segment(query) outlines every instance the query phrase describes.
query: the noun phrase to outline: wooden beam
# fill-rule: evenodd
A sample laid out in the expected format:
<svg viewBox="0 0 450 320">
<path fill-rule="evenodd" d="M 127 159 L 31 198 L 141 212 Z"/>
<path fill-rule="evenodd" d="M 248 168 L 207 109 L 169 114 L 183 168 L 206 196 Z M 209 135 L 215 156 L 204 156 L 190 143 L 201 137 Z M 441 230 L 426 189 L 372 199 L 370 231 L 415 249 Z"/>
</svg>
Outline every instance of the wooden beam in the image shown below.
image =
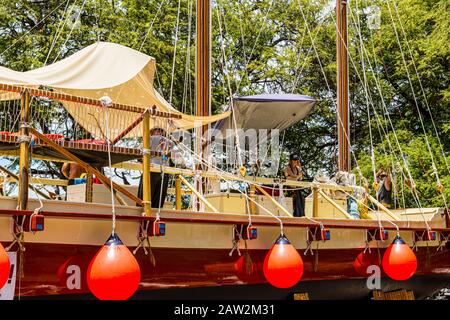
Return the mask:
<svg viewBox="0 0 450 320">
<path fill-rule="evenodd" d="M 201 201 L 214 212 L 217 213 L 219 212 L 210 202 L 193 187 L 185 178 L 180 175 L 179 177 L 184 184 L 195 194 L 200 201 Z"/>
<path fill-rule="evenodd" d="M 20 131 L 20 136 L 22 139 L 20 143 L 19 177 L 18 205 L 20 210 L 26 210 L 28 203 L 29 173 L 29 141 L 26 139 L 29 138 L 28 132 L 30 128 L 26 127 L 29 125 L 30 99 L 29 90 L 24 90 L 21 95 L 21 112 Z"/>
<path fill-rule="evenodd" d="M 291 213 L 279 203 L 269 194 L 260 186 L 259 185 L 255 185 L 256 188 L 272 201 L 272 203 L 273 203 L 288 216 L 291 217 L 293 217 L 292 213 Z"/>
<path fill-rule="evenodd" d="M 175 182 L 175 204 L 176 210 L 182 210 L 182 193 L 181 184 L 181 180 L 179 176 L 177 176 Z"/>
<path fill-rule="evenodd" d="M 335 208 L 345 216 L 346 218 L 351 219 L 353 218 L 348 214 L 346 210 L 345 210 L 341 207 L 334 201 L 329 197 L 321 190 L 318 190 L 319 194 L 326 200 Z"/>
<path fill-rule="evenodd" d="M 323 189 L 338 190 L 351 192 L 364 189 L 357 186 L 341 186 L 333 184 L 319 183 L 308 182 L 304 181 L 284 180 L 277 179 L 275 182 L 273 178 L 257 177 L 244 177 L 227 173 L 220 173 L 220 177 L 229 180 L 261 184 L 277 184 L 282 183 L 286 186 L 292 186 L 304 188 L 310 188 L 317 186 Z M 185 169 L 163 166 L 163 171 L 167 174 L 175 175 L 192 176 L 198 174 L 204 177 L 211 178 L 217 178 L 217 173 L 205 171 L 203 172 L 197 172 L 189 169 Z M 136 163 L 125 162 L 113 165 L 112 167 L 130 170 L 142 170 L 141 164 Z M 161 166 L 157 165 L 151 165 L 150 172 L 161 172 Z"/>
<path fill-rule="evenodd" d="M 251 200 L 255 200 L 256 188 L 254 184 L 250 184 L 249 191 L 249 197 Z M 254 201 L 250 201 L 248 204 L 249 206 L 250 214 L 252 215 L 256 214 L 256 205 Z"/>
<path fill-rule="evenodd" d="M 349 192 L 354 192 L 355 190 L 364 189 L 357 186 L 354 187 L 350 186 L 340 186 L 333 184 L 320 183 L 320 184 L 304 181 L 284 180 L 280 181 L 279 179 L 275 182 L 273 178 L 257 177 L 243 177 L 226 173 L 221 173 L 221 177 L 222 177 L 228 180 L 240 181 L 249 183 L 268 184 L 276 184 L 281 182 L 286 186 L 291 186 L 303 188 L 311 188 L 315 186 L 318 186 L 323 189 L 348 191 Z M 165 174 L 189 176 L 193 176 L 197 173 L 193 170 L 162 166 Z M 142 171 L 142 165 L 138 163 L 127 162 L 123 162 L 112 165 L 115 168 Z M 46 161 L 63 162 L 76 162 L 71 160 L 66 160 L 58 158 L 42 156 L 35 154 L 32 158 Z M 202 177 L 211 178 L 217 177 L 217 175 L 212 172 L 203 171 L 205 172 L 198 172 Z M 157 165 L 150 165 L 150 172 L 161 172 L 161 166 Z M 5 151 L 0 151 L 0 154 L 10 156 L 18 155 L 17 153 L 4 150 Z"/>
<path fill-rule="evenodd" d="M 122 132 L 113 140 L 111 141 L 111 145 L 113 145 L 115 144 L 128 134 L 130 132 L 142 122 L 145 116 L 145 114 L 149 112 L 149 111 L 147 108 L 135 121 Z"/>
<path fill-rule="evenodd" d="M 150 116 L 148 112 L 143 113 L 143 131 L 142 135 L 143 139 L 143 159 L 141 167 L 142 173 L 142 188 L 143 192 L 142 196 L 143 198 L 143 202 L 144 212 L 146 216 L 150 216 L 152 207 L 151 200 L 151 174 L 150 170 L 151 160 L 150 150 L 151 146 L 150 123 Z"/>
<path fill-rule="evenodd" d="M 387 214 L 393 219 L 397 221 L 401 221 L 401 219 L 391 211 L 383 205 L 373 197 L 369 194 L 367 194 L 370 201 L 374 204 L 380 209 Z"/>
<path fill-rule="evenodd" d="M 90 172 L 86 173 L 86 182 L 85 197 L 85 201 L 89 203 L 91 203 L 93 200 L 93 177 L 92 173 L 88 173 Z"/>
<path fill-rule="evenodd" d="M 16 85 L 13 85 L 0 83 L 0 91 L 4 91 L 22 93 L 20 92 L 27 91 L 30 96 L 40 96 L 45 97 L 56 100 L 63 101 L 73 102 L 87 105 L 91 105 L 99 107 L 104 107 L 101 101 L 98 99 L 83 97 L 52 91 L 38 89 Z M 124 104 L 115 103 L 113 102 L 107 108 L 118 110 L 137 113 L 142 114 L 143 108 L 133 106 Z M 175 119 L 181 119 L 183 114 L 179 113 L 173 113 L 157 111 L 156 108 L 152 108 L 151 111 L 152 116 L 164 118 Z"/>
<path fill-rule="evenodd" d="M 350 168 L 350 147 L 349 140 L 350 136 L 349 127 L 349 113 L 348 60 L 348 54 L 347 50 L 348 46 L 347 23 L 347 0 L 336 0 L 336 43 L 337 65 L 337 118 L 339 153 L 339 161 L 338 165 L 339 171 L 349 172 Z"/>
<path fill-rule="evenodd" d="M 318 218 L 319 216 L 319 209 L 318 211 L 319 204 L 318 193 L 318 189 L 319 188 L 315 187 L 311 190 L 313 190 L 313 216 L 314 218 Z"/>
<path fill-rule="evenodd" d="M 55 186 L 59 186 L 66 187 L 68 184 L 68 180 L 60 179 L 42 178 L 32 177 L 31 180 L 31 184 L 38 184 Z M 18 182 L 18 177 L 14 174 L 13 173 L 10 174 L 5 171 L 6 169 L 9 173 L 10 171 L 5 168 L 1 166 L 0 165 L 0 170 L 10 175 L 10 178 L 7 178 L 3 180 L 7 182 L 11 182 L 15 183 Z M 13 177 L 11 174 L 15 175 Z"/>
<path fill-rule="evenodd" d="M 112 182 L 113 188 L 126 196 L 141 206 L 143 201 L 128 191 L 105 176 L 99 171 L 77 157 L 40 133 L 32 128 L 30 128 L 30 133 L 31 133 L 43 141 L 55 150 L 60 153 L 65 157 L 77 163 L 87 172 L 94 174 L 105 186 L 109 187 Z"/>
<path fill-rule="evenodd" d="M 172 210 L 161 209 L 161 220 L 169 222 L 226 224 L 232 225 L 235 224 L 244 224 L 248 223 L 248 215 L 244 214 L 219 214 L 215 213 L 184 211 L 181 212 Z M 379 222 L 374 220 L 358 220 L 336 219 L 317 219 L 327 228 L 345 229 L 354 230 L 365 230 L 379 227 Z M 105 212 L 88 213 L 80 212 L 48 211 L 44 210 L 41 212 L 48 217 L 74 218 L 74 223 L 77 223 L 76 219 L 87 219 L 110 220 L 112 216 L 110 210 L 106 209 L 101 209 Z M 303 219 L 286 217 L 280 217 L 284 226 L 304 228 L 309 227 L 317 227 L 317 223 L 307 219 Z M 428 230 L 424 222 L 410 221 L 402 221 L 397 223 L 400 231 L 415 231 Z M 279 222 L 270 216 L 255 215 L 252 219 L 252 224 L 254 225 L 279 227 Z M 133 214 L 123 214 L 117 213 L 116 218 L 120 220 L 139 221 L 153 221 L 155 217 L 146 217 L 137 212 Z M 29 216 L 33 214 L 33 210 L 22 210 L 0 209 L 0 215 L 8 216 L 21 215 Z M 396 230 L 396 227 L 387 221 L 381 221 L 385 230 Z M 450 232 L 450 228 L 433 228 L 434 231 Z"/>
<path fill-rule="evenodd" d="M 14 182 L 18 183 L 19 181 L 19 177 L 7 169 L 2 166 L 0 166 L 0 170 L 7 174 Z M 38 190 L 34 190 L 32 187 L 32 183 L 30 186 L 29 184 L 29 189 L 31 189 L 37 193 L 37 194 L 46 199 L 51 199 L 51 197 Z M 32 182 L 33 184 L 33 179 Z M 5 181 L 7 181 L 6 179 Z"/>
</svg>

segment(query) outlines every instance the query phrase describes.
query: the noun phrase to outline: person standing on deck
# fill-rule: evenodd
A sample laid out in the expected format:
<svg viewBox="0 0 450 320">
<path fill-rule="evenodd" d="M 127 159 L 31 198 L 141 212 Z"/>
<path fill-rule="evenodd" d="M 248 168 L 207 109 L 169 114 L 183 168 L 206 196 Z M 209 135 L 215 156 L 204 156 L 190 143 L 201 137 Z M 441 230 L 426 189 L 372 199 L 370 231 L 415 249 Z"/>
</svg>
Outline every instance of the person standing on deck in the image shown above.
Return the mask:
<svg viewBox="0 0 450 320">
<path fill-rule="evenodd" d="M 377 176 L 380 182 L 380 184 L 376 194 L 377 196 L 377 200 L 383 205 L 388 208 L 390 208 L 392 201 L 392 184 L 391 179 L 389 174 L 382 170 L 380 170 L 377 174 Z"/>
<path fill-rule="evenodd" d="M 303 175 L 301 165 L 298 154 L 291 154 L 288 164 L 284 170 L 284 174 L 287 180 L 292 180 L 299 181 L 303 179 Z M 304 207 L 305 209 L 305 199 L 300 190 L 296 189 L 298 190 L 293 190 L 293 195 L 294 211 L 293 213 L 294 217 L 300 217 L 305 216 Z M 292 188 L 295 189 L 295 187 Z"/>
<path fill-rule="evenodd" d="M 75 184 L 75 179 L 79 178 L 86 172 L 79 164 L 75 163 L 66 163 L 68 162 L 64 163 L 61 169 L 61 173 L 69 180 L 67 185 L 71 185 Z"/>
</svg>

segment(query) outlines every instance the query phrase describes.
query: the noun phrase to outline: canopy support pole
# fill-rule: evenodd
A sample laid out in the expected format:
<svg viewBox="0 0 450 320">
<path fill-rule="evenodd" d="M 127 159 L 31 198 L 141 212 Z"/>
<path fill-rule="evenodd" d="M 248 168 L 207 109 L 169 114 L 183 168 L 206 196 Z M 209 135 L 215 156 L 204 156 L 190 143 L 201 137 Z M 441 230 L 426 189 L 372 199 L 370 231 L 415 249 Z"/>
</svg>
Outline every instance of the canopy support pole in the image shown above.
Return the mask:
<svg viewBox="0 0 450 320">
<path fill-rule="evenodd" d="M 318 189 L 317 187 L 313 187 L 312 189 L 313 193 L 313 216 L 314 218 L 318 218 L 319 216 L 319 209 L 318 211 L 319 205 L 318 193 Z"/>
<path fill-rule="evenodd" d="M 142 200 L 145 216 L 151 216 L 151 173 L 150 169 L 151 157 L 150 150 L 151 146 L 150 137 L 150 115 L 147 110 L 143 115 L 143 155 L 142 170 L 143 174 L 142 179 L 143 201 Z"/>
<path fill-rule="evenodd" d="M 182 193 L 181 186 L 181 180 L 179 176 L 177 176 L 175 182 L 175 196 L 176 200 L 175 202 L 176 206 L 176 210 L 182 210 L 182 196 L 181 191 Z"/>
<path fill-rule="evenodd" d="M 90 172 L 86 173 L 86 183 L 85 198 L 85 202 L 87 202 L 91 203 L 93 200 L 93 176 Z"/>
<path fill-rule="evenodd" d="M 28 201 L 29 175 L 29 146 L 30 142 L 28 138 L 29 136 L 29 125 L 30 99 L 30 95 L 28 90 L 24 90 L 21 95 L 21 109 L 20 136 L 20 149 L 19 172 L 19 181 L 18 204 L 19 210 L 27 210 Z"/>
<path fill-rule="evenodd" d="M 256 194 L 255 186 L 254 184 L 250 184 L 249 197 L 251 200 L 255 200 L 255 192 Z M 248 205 L 249 205 L 250 214 L 252 215 L 256 214 L 256 204 L 252 201 L 250 201 Z"/>
</svg>

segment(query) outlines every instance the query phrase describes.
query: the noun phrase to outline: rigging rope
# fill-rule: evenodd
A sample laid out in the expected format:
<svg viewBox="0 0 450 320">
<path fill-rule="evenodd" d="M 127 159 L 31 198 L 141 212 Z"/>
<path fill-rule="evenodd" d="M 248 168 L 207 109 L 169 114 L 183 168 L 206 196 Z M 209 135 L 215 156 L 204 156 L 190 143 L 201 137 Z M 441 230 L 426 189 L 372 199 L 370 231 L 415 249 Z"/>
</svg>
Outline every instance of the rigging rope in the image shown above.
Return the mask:
<svg viewBox="0 0 450 320">
<path fill-rule="evenodd" d="M 146 41 L 149 34 L 153 27 L 155 21 L 161 10 L 163 6 L 168 0 L 162 0 L 152 21 L 148 29 L 140 46 L 138 51 L 141 51 Z"/>
<path fill-rule="evenodd" d="M 44 65 L 44 67 L 47 63 L 51 53 L 52 52 L 61 33 L 68 20 L 63 17 L 68 13 L 67 8 L 68 10 L 70 0 L 67 0 L 65 9 L 61 19 L 60 20 L 50 47 L 45 60 Z M 74 0 L 74 2 L 72 6 L 76 3 L 77 0 Z M 64 20 L 64 23 L 61 22 Z"/>
<path fill-rule="evenodd" d="M 105 121 L 105 125 L 107 137 L 106 136 L 108 155 L 108 160 L 110 176 L 111 201 L 112 207 L 112 235 L 115 235 L 116 223 L 116 215 L 115 206 L 114 191 L 112 171 L 111 150 L 110 144 L 111 138 L 109 123 L 110 111 L 109 107 L 112 103 L 112 101 L 109 97 L 105 96 L 100 99 L 105 113 L 106 111 L 106 116 L 104 117 Z"/>
<path fill-rule="evenodd" d="M 11 48 L 15 46 L 15 44 L 37 27 L 41 25 L 48 17 L 61 7 L 64 3 L 65 2 L 62 2 L 54 9 L 42 19 L 38 22 L 31 28 L 16 40 L 8 47 L 1 53 L 0 52 L 0 57 L 4 55 L 3 54 Z"/>
<path fill-rule="evenodd" d="M 262 31 L 263 31 L 269 14 L 272 10 L 274 0 L 271 0 L 269 7 L 266 12 L 263 21 L 263 26 L 260 27 L 258 33 L 251 51 L 248 57 L 249 57 L 246 61 L 244 68 L 245 68 L 246 76 L 245 76 L 240 79 L 238 83 L 236 88 L 236 92 L 239 92 L 241 81 L 246 77 L 248 78 L 248 65 L 255 49 L 260 36 L 261 36 Z"/>
<path fill-rule="evenodd" d="M 420 75 L 417 69 L 414 57 L 413 57 L 411 48 L 405 32 L 401 18 L 399 14 L 397 5 L 394 1 L 393 4 L 400 26 L 402 31 L 403 37 L 406 43 L 408 50 L 418 81 L 423 97 L 426 107 L 430 115 L 430 118 L 434 129 L 443 158 L 447 169 L 450 174 L 450 167 L 447 161 L 447 158 L 444 151 L 434 119 L 430 108 L 428 102 L 422 83 Z"/>
<path fill-rule="evenodd" d="M 409 167 L 403 152 L 396 133 L 395 129 L 393 125 L 388 111 L 381 91 L 381 87 L 377 78 L 373 73 L 373 75 L 382 103 L 382 105 L 389 121 L 389 123 L 392 129 L 393 134 L 399 150 L 409 178 L 413 186 L 414 184 L 415 186 L 413 178 L 409 169 Z M 416 202 L 421 212 L 423 218 L 429 229 L 428 224 L 425 219 L 420 201 L 419 197 L 415 188 L 411 189 L 414 201 Z M 367 50 L 364 50 L 368 60 L 369 66 L 373 71 L 373 69 L 370 64 L 370 60 L 367 54 Z M 361 79 L 354 63 L 350 55 L 349 55 L 352 62 L 355 67 L 355 70 L 359 78 Z M 360 43 L 362 44 L 362 49 L 366 49 L 363 43 Z M 350 10 L 353 20 L 355 20 L 352 12 Z M 447 208 L 446 202 L 444 197 L 444 203 Z M 358 31 L 361 32 L 360 28 Z M 348 48 L 347 51 L 348 53 Z M 389 143 L 389 138 L 388 141 Z"/>
<path fill-rule="evenodd" d="M 173 60 L 172 65 L 171 80 L 169 96 L 169 104 L 172 104 L 173 90 L 174 79 L 176 60 L 177 49 L 178 39 L 179 24 L 180 18 L 181 4 L 181 0 L 179 0 L 178 4 L 177 15 L 175 32 Z"/>
<path fill-rule="evenodd" d="M 73 23 L 73 24 L 69 33 L 65 40 L 65 41 L 62 46 L 62 48 L 65 48 L 67 43 L 71 36 L 74 29 L 75 29 L 76 23 Z M 85 4 L 87 0 L 84 0 L 81 7 L 79 15 L 78 14 L 77 19 L 80 19 L 81 12 L 83 11 Z M 55 63 L 60 55 L 61 53 L 60 51 L 52 62 Z"/>
</svg>

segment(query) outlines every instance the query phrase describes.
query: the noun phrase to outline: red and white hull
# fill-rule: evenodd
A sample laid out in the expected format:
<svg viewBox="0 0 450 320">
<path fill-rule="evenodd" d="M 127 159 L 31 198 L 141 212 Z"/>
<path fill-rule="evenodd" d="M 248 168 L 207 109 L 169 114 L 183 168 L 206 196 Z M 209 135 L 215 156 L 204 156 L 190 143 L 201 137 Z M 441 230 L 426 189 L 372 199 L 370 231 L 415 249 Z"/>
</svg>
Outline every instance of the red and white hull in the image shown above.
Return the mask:
<svg viewBox="0 0 450 320">
<path fill-rule="evenodd" d="M 258 229 L 258 239 L 247 241 L 249 254 L 253 263 L 253 274 L 247 275 L 238 261 L 239 256 L 236 250 L 230 257 L 232 245 L 232 229 L 234 224 L 246 224 L 247 215 L 219 214 L 163 211 L 160 218 L 167 223 L 165 236 L 150 238 L 155 265 L 141 247 L 136 254 L 141 270 L 141 279 L 139 290 L 156 290 L 161 289 L 253 284 L 266 283 L 262 270 L 264 257 L 280 233 L 279 226 L 273 218 L 265 216 L 256 216 L 252 222 Z M 111 233 L 110 205 L 99 204 L 63 203 L 49 200 L 45 205 L 45 231 L 25 234 L 24 240 L 25 252 L 17 255 L 19 267 L 22 263 L 23 275 L 19 282 L 19 272 L 16 283 L 15 296 L 40 296 L 89 293 L 86 282 L 86 272 L 89 262 Z M 305 270 L 300 284 L 311 281 L 334 281 L 363 278 L 353 269 L 353 262 L 365 246 L 365 228 L 376 227 L 378 221 L 320 219 L 331 232 L 331 240 L 326 242 L 313 242 L 312 251 L 305 254 L 307 229 L 315 224 L 307 219 L 283 218 L 285 234 L 300 253 L 304 262 Z M 418 242 L 417 260 L 418 264 L 416 275 L 429 275 L 450 276 L 450 253 L 448 245 L 437 251 L 438 241 Z M 137 232 L 141 214 L 139 207 L 118 207 L 117 233 L 125 244 L 133 251 L 138 245 Z M 0 213 L 0 242 L 6 247 L 12 242 L 11 227 L 12 215 L 22 213 L 14 210 L 15 199 L 2 199 Z M 402 238 L 411 246 L 414 228 L 424 227 L 422 222 L 399 223 Z M 371 249 L 381 256 L 396 234 L 393 230 L 388 241 L 370 242 Z M 240 253 L 244 255 L 244 243 L 239 243 Z M 431 221 L 430 226 L 442 229 L 442 225 L 438 226 Z M 392 225 L 382 223 L 388 229 L 392 229 Z M 19 248 L 15 244 L 10 250 L 15 251 Z M 38 204 L 30 201 L 30 208 Z"/>
</svg>

